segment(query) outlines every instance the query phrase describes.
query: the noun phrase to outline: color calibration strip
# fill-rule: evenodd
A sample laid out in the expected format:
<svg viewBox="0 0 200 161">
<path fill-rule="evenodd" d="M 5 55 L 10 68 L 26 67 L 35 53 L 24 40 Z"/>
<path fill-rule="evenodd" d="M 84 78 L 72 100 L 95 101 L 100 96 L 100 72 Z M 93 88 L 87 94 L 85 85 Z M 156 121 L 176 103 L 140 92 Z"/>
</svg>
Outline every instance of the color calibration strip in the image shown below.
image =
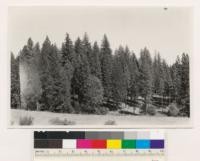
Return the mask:
<svg viewBox="0 0 200 161">
<path fill-rule="evenodd" d="M 73 131 L 69 132 L 61 131 L 55 131 L 37 132 L 38 131 L 34 132 L 34 148 L 37 149 L 164 149 L 165 145 L 164 138 L 164 133 L 159 131 L 136 131 L 118 132 L 114 131 L 110 132 L 106 131 L 105 132 L 91 131 Z"/>
</svg>

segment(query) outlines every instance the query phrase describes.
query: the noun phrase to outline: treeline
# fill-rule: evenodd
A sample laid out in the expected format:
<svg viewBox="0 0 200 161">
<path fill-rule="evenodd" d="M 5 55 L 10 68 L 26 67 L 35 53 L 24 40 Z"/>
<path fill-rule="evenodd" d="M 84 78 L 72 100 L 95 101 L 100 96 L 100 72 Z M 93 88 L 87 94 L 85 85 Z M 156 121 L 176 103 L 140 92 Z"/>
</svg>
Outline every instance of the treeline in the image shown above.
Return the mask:
<svg viewBox="0 0 200 161">
<path fill-rule="evenodd" d="M 71 40 L 69 34 L 67 34 L 60 50 L 56 45 L 51 43 L 47 36 L 41 47 L 38 42 L 35 45 L 30 37 L 27 43 L 15 58 L 11 52 L 11 107 L 16 109 L 21 108 L 32 110 L 44 110 L 56 112 L 81 113 L 95 113 L 99 114 L 104 113 L 110 109 L 109 102 L 115 103 L 114 109 L 118 109 L 119 103 L 123 102 L 125 103 L 136 102 L 138 98 L 143 98 L 145 105 L 152 103 L 152 99 L 156 96 L 160 98 L 167 98 L 169 103 L 174 102 L 181 108 L 185 108 L 189 112 L 189 56 L 184 52 L 180 58 L 178 55 L 174 64 L 170 65 L 162 58 L 157 52 L 152 59 L 150 52 L 146 47 L 140 51 L 140 56 L 138 59 L 134 52 L 130 51 L 128 47 L 121 46 L 113 52 L 105 34 L 100 47 L 97 42 L 91 43 L 86 33 L 82 39 L 77 38 L 75 42 Z"/>
</svg>

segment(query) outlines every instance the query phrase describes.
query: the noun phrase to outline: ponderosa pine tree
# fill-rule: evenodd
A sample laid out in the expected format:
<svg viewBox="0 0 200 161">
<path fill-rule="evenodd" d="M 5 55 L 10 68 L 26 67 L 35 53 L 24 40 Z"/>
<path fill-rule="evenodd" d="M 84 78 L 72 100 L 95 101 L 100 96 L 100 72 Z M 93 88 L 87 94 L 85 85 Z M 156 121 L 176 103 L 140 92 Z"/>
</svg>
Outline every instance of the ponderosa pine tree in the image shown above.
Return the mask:
<svg viewBox="0 0 200 161">
<path fill-rule="evenodd" d="M 11 51 L 11 108 L 13 109 L 17 109 L 21 108 L 20 99 L 20 84 L 19 69 L 19 57 L 18 57 L 15 59 L 14 55 Z"/>
<path fill-rule="evenodd" d="M 104 90 L 104 98 L 108 99 L 107 100 L 111 97 L 112 93 L 111 91 L 112 87 L 111 82 L 112 82 L 111 78 L 112 72 L 112 50 L 111 50 L 109 42 L 106 35 L 104 35 L 101 46 L 100 53 L 101 70 L 102 74 L 102 83 Z"/>
</svg>

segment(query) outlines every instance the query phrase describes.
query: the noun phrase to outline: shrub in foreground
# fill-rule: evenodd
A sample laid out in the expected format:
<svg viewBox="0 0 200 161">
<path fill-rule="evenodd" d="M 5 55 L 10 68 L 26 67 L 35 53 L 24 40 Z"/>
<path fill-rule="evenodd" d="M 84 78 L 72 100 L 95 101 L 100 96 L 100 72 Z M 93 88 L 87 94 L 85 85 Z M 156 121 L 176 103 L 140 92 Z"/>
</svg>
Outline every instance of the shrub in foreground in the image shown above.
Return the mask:
<svg viewBox="0 0 200 161">
<path fill-rule="evenodd" d="M 177 116 L 179 114 L 179 110 L 176 103 L 172 103 L 167 107 L 168 109 L 168 115 L 171 116 Z"/>
<path fill-rule="evenodd" d="M 147 113 L 150 115 L 155 115 L 156 113 L 156 106 L 150 104 L 148 105 L 147 106 Z"/>
<path fill-rule="evenodd" d="M 19 122 L 20 125 L 32 125 L 33 123 L 33 119 L 34 121 L 33 117 L 29 116 L 23 116 L 25 117 L 20 117 Z"/>
</svg>

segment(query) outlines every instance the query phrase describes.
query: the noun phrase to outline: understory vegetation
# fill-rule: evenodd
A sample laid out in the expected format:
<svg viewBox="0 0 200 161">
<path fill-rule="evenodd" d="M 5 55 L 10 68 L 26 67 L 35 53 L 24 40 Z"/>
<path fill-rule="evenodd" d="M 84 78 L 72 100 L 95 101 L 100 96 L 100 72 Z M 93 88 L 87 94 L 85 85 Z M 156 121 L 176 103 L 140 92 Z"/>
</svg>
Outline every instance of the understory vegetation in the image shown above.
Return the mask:
<svg viewBox="0 0 200 161">
<path fill-rule="evenodd" d="M 21 109 L 37 111 L 48 111 L 61 113 L 94 114 L 106 114 L 110 111 L 118 111 L 121 113 L 143 115 L 155 115 L 159 112 L 171 116 L 190 116 L 189 71 L 189 56 L 185 53 L 177 53 L 177 58 L 172 64 L 168 64 L 166 60 L 162 58 L 158 52 L 152 54 L 146 47 L 141 50 L 137 58 L 136 54 L 126 46 L 121 46 L 113 52 L 106 35 L 104 35 L 100 47 L 97 42 L 91 43 L 87 34 L 84 35 L 82 39 L 78 37 L 73 43 L 70 37 L 67 33 L 65 39 L 60 48 L 53 44 L 47 36 L 42 45 L 35 43 L 29 38 L 27 44 L 20 50 L 18 55 L 11 53 L 11 109 Z M 67 120 L 61 120 L 57 119 L 52 122 L 56 124 L 73 124 Z M 22 119 L 19 124 L 31 123 L 31 119 Z M 106 124 L 112 124 L 109 122 Z"/>
</svg>

